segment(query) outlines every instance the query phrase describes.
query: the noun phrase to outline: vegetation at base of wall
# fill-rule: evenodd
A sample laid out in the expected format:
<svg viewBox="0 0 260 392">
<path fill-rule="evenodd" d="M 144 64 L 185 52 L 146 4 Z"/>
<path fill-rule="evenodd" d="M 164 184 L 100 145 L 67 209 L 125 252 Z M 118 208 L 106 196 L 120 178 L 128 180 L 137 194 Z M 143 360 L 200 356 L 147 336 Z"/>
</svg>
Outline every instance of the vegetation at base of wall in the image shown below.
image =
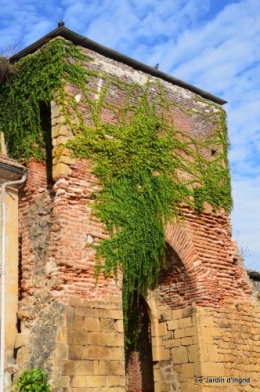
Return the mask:
<svg viewBox="0 0 260 392">
<path fill-rule="evenodd" d="M 48 385 L 47 376 L 44 371 L 43 371 L 39 369 L 29 369 L 31 370 L 27 370 L 23 371 L 12 389 L 12 392 L 50 392 L 50 386 Z"/>
<path fill-rule="evenodd" d="M 180 217 L 182 204 L 188 205 L 199 213 L 203 211 L 204 202 L 208 202 L 216 212 L 220 208 L 230 211 L 232 204 L 229 171 L 227 157 L 228 142 L 224 110 L 215 104 L 207 119 L 215 124 L 215 132 L 204 138 L 196 138 L 175 128 L 172 108 L 178 104 L 168 100 L 163 87 L 159 82 L 154 83 L 148 79 L 147 84 L 143 86 L 116 79 L 99 71 L 91 70 L 87 66 L 90 59 L 85 57 L 79 49 L 62 39 L 57 39 L 52 41 L 38 52 L 23 59 L 17 64 L 17 74 L 10 77 L 6 83 L 1 86 L 0 97 L 0 129 L 4 129 L 10 155 L 15 159 L 33 157 L 39 160 L 44 159 L 44 148 L 47 138 L 41 127 L 41 102 L 48 103 L 55 97 L 61 107 L 65 125 L 70 126 L 75 137 L 68 145 L 75 157 L 88 158 L 98 182 L 99 190 L 93 193 L 93 212 L 105 225 L 110 235 L 110 239 L 102 240 L 96 248 L 98 262 L 96 269 L 97 277 L 102 270 L 106 277 L 118 273 L 118 268 L 122 268 L 124 277 L 123 292 L 123 302 L 126 331 L 132 317 L 129 310 L 136 293 L 145 292 L 155 284 L 165 256 L 165 227 L 167 222 Z M 80 103 L 64 89 L 65 81 L 76 86 L 82 97 Z M 124 105 L 116 103 L 118 91 L 124 98 Z M 111 119 L 110 124 L 104 121 L 104 112 L 108 113 Z M 180 108 L 188 117 L 195 114 Z M 99 90 L 93 88 L 99 80 Z M 195 113 L 205 118 L 205 113 Z M 86 116 L 82 110 L 84 104 Z"/>
</svg>

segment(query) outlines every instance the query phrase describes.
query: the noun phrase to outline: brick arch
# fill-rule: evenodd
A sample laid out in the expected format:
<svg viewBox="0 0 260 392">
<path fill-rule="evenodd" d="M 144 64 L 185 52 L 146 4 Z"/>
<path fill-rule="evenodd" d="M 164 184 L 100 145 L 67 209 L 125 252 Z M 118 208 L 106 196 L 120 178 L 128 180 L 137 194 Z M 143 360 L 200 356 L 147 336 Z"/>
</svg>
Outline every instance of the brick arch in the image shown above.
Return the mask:
<svg viewBox="0 0 260 392">
<path fill-rule="evenodd" d="M 158 283 L 156 290 L 162 302 L 166 304 L 172 309 L 182 308 L 193 305 L 194 303 L 201 304 L 207 296 L 207 290 L 204 283 L 203 272 L 195 247 L 189 234 L 189 230 L 184 221 L 179 224 L 168 224 L 166 231 L 166 241 L 167 245 L 166 250 L 166 265 L 162 268 Z"/>
<path fill-rule="evenodd" d="M 166 242 L 172 247 L 179 257 L 186 268 L 187 272 L 191 273 L 195 268 L 194 263 L 198 258 L 196 250 L 193 244 L 192 240 L 189 235 L 189 230 L 184 221 L 183 223 L 177 224 L 168 224 L 166 230 Z"/>
</svg>

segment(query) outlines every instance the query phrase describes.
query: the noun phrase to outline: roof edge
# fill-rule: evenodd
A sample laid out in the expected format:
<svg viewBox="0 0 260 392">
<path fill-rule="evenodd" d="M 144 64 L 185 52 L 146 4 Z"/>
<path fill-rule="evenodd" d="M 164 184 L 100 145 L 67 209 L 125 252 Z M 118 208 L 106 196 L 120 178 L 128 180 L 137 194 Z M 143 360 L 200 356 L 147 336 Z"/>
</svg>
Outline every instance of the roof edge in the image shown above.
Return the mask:
<svg viewBox="0 0 260 392">
<path fill-rule="evenodd" d="M 100 54 L 130 66 L 135 69 L 144 72 L 161 79 L 189 90 L 202 97 L 220 105 L 224 105 L 228 102 L 209 93 L 183 81 L 158 70 L 158 69 L 151 67 L 118 52 L 101 45 L 63 26 L 60 26 L 18 53 L 10 58 L 10 62 L 15 62 L 26 56 L 35 52 L 52 39 L 60 36 L 61 37 L 83 47 L 97 52 Z"/>
</svg>

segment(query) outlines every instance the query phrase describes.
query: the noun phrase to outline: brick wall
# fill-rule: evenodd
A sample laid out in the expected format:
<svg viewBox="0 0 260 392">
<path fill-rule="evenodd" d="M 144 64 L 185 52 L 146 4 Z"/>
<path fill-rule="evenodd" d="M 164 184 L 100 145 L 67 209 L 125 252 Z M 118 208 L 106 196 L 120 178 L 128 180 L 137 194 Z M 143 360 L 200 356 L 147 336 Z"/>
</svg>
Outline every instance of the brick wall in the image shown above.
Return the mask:
<svg viewBox="0 0 260 392">
<path fill-rule="evenodd" d="M 16 345 L 18 365 L 22 368 L 41 366 L 49 373 L 54 391 L 109 391 L 120 392 L 125 390 L 121 294 L 122 284 L 122 274 L 116 279 L 111 275 L 107 280 L 101 274 L 97 282 L 94 273 L 96 259 L 94 250 L 86 244 L 96 244 L 108 235 L 104 227 L 91 213 L 91 194 L 97 185 L 88 161 L 72 158 L 68 149 L 62 146 L 73 136 L 69 127 L 63 124 L 64 118 L 56 101 L 51 101 L 51 128 L 53 148 L 53 165 L 52 180 L 48 177 L 45 165 L 32 160 L 28 167 L 28 180 L 20 194 L 20 285 L 19 332 Z M 248 369 L 242 366 L 241 357 L 249 355 L 254 337 L 258 330 L 257 318 L 259 314 L 257 305 L 253 300 L 251 287 L 231 237 L 230 219 L 223 210 L 215 214 L 206 203 L 204 213 L 198 215 L 183 205 L 183 218 L 167 226 L 167 263 L 162 271 L 157 288 L 146 298 L 151 325 L 154 391 L 182 391 L 205 391 L 207 386 L 194 383 L 194 377 L 228 376 L 231 351 L 238 350 L 238 355 L 234 357 L 236 374 L 243 371 L 247 376 L 252 369 L 251 388 L 257 387 L 257 367 Z M 214 120 L 219 114 L 219 108 L 191 92 L 163 81 L 168 100 L 173 102 L 171 109 L 176 128 L 199 139 L 211 134 L 216 126 Z M 120 80 L 145 85 L 147 81 L 147 75 L 89 50 L 83 49 L 93 60 L 85 65 L 91 70 L 100 70 Z M 107 101 L 122 107 L 126 100 L 125 92 L 113 85 L 108 90 L 106 96 Z M 97 99 L 104 80 L 97 77 L 91 81 L 92 99 Z M 239 300 L 246 307 L 243 315 L 246 325 L 239 324 L 239 314 L 230 302 Z M 88 104 L 81 100 L 78 109 L 87 123 L 91 124 Z M 107 108 L 102 111 L 102 120 L 113 124 L 117 121 L 113 111 Z M 65 88 L 72 95 L 80 97 L 81 91 L 68 83 Z M 230 312 L 234 318 L 225 324 L 233 327 L 221 327 L 221 318 L 229 317 Z M 245 336 L 240 346 L 237 328 L 238 323 Z M 202 152 L 210 158 L 212 146 Z M 134 375 L 129 367 L 128 380 Z M 250 332 L 250 322 L 255 330 Z M 72 115 L 71 122 L 77 121 Z"/>
</svg>

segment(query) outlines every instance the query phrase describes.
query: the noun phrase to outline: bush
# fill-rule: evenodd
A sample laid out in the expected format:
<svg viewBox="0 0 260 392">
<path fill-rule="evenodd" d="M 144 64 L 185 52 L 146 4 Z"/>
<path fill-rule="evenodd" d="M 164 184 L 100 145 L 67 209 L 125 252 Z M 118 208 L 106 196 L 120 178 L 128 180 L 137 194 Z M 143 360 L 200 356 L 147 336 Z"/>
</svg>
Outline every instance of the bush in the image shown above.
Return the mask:
<svg viewBox="0 0 260 392">
<path fill-rule="evenodd" d="M 27 370 L 23 371 L 12 390 L 12 392 L 50 392 L 50 387 L 47 382 L 47 376 L 44 371 L 37 369 L 29 369 L 31 370 Z"/>
</svg>

